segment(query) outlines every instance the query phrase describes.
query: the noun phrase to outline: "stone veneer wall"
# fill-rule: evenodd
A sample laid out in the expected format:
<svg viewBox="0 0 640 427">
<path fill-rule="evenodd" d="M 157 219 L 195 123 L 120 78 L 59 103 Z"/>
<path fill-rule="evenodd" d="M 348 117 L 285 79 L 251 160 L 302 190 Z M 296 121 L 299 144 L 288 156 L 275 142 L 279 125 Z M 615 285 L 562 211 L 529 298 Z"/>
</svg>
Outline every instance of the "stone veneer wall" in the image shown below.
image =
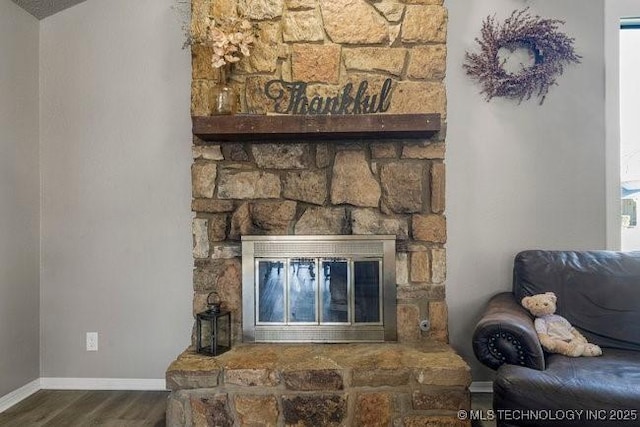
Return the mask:
<svg viewBox="0 0 640 427">
<path fill-rule="evenodd" d="M 207 143 L 194 137 L 192 176 L 193 185 L 194 283 L 194 312 L 205 310 L 207 294 L 215 289 L 232 312 L 235 342 L 241 341 L 241 285 L 240 236 L 248 234 L 393 234 L 397 235 L 398 337 L 400 342 L 411 342 L 427 337 L 447 342 L 447 312 L 445 300 L 446 243 L 444 130 L 428 140 L 365 140 L 301 142 Z M 273 105 L 263 96 L 264 83 L 274 78 L 310 83 L 308 95 L 336 95 L 343 84 L 369 80 L 369 93 L 377 93 L 387 77 L 393 81 L 389 113 L 441 113 L 446 120 L 445 72 L 447 12 L 440 0 L 192 0 L 192 33 L 201 38 L 207 19 L 242 14 L 256 24 L 258 39 L 251 56 L 236 64 L 231 81 L 240 95 L 242 111 L 260 114 L 273 112 Z M 197 43 L 193 47 L 192 115 L 208 115 L 210 111 L 208 95 L 218 76 L 210 64 L 210 49 Z M 426 334 L 418 329 L 419 320 L 429 318 L 432 327 Z"/>
</svg>

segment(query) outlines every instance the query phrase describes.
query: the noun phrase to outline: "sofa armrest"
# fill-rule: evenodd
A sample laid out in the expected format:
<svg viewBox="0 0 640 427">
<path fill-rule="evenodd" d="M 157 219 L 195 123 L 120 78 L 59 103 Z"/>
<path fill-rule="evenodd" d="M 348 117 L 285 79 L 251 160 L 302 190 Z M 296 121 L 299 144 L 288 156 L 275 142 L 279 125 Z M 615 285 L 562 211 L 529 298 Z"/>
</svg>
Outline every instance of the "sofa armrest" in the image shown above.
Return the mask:
<svg viewBox="0 0 640 427">
<path fill-rule="evenodd" d="M 545 370 L 545 363 L 544 354 L 535 329 L 532 316 L 517 302 L 511 292 L 499 293 L 491 298 L 482 317 L 476 326 L 473 337 L 473 349 L 478 360 L 487 366 L 495 370 L 504 364 L 520 365 L 539 370 Z"/>
</svg>

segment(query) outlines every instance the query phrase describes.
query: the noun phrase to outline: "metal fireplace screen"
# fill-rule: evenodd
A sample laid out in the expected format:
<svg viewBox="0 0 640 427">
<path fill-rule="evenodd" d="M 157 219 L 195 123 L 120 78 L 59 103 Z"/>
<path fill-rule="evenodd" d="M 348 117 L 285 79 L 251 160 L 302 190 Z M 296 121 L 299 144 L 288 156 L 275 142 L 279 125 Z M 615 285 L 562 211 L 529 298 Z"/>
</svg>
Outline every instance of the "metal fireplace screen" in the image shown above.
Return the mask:
<svg viewBox="0 0 640 427">
<path fill-rule="evenodd" d="M 347 342 L 366 341 L 371 342 L 392 341 L 396 339 L 395 236 L 242 236 L 243 285 L 243 333 L 245 342 Z"/>
</svg>

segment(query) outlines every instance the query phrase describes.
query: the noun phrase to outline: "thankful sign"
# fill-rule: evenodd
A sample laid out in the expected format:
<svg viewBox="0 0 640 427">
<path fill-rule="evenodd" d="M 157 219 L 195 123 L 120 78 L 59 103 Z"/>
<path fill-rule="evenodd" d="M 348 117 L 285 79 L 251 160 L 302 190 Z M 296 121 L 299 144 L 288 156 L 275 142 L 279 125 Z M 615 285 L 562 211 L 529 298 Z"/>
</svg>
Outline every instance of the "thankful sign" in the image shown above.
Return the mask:
<svg viewBox="0 0 640 427">
<path fill-rule="evenodd" d="M 272 80 L 267 82 L 264 87 L 265 95 L 275 102 L 275 113 L 298 115 L 346 115 L 384 113 L 389 109 L 392 79 L 386 79 L 383 84 L 381 90 L 377 93 L 372 94 L 368 93 L 368 81 L 362 81 L 356 89 L 352 83 L 345 84 L 336 96 L 314 96 L 310 98 L 306 95 L 308 83 L 302 82 L 286 82 L 282 80 Z"/>
</svg>

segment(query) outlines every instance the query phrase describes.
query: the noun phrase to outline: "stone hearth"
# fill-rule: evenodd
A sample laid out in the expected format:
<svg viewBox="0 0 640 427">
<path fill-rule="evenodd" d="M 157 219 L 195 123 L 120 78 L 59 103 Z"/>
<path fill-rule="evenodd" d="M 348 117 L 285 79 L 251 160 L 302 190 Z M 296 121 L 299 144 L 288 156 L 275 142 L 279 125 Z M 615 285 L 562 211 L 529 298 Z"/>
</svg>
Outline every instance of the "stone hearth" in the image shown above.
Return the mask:
<svg viewBox="0 0 640 427">
<path fill-rule="evenodd" d="M 469 394 L 470 372 L 465 362 L 445 345 L 433 342 L 414 345 L 389 343 L 372 345 L 362 344 L 333 344 L 297 345 L 275 344 L 243 344 L 216 358 L 206 357 L 187 350 L 167 370 L 167 385 L 172 391 L 167 417 L 168 425 L 221 426 L 241 425 L 246 426 L 354 426 L 371 427 L 392 425 L 409 427 L 426 426 L 465 426 L 469 424 L 457 419 L 457 411 L 461 409 L 469 410 Z"/>
</svg>

